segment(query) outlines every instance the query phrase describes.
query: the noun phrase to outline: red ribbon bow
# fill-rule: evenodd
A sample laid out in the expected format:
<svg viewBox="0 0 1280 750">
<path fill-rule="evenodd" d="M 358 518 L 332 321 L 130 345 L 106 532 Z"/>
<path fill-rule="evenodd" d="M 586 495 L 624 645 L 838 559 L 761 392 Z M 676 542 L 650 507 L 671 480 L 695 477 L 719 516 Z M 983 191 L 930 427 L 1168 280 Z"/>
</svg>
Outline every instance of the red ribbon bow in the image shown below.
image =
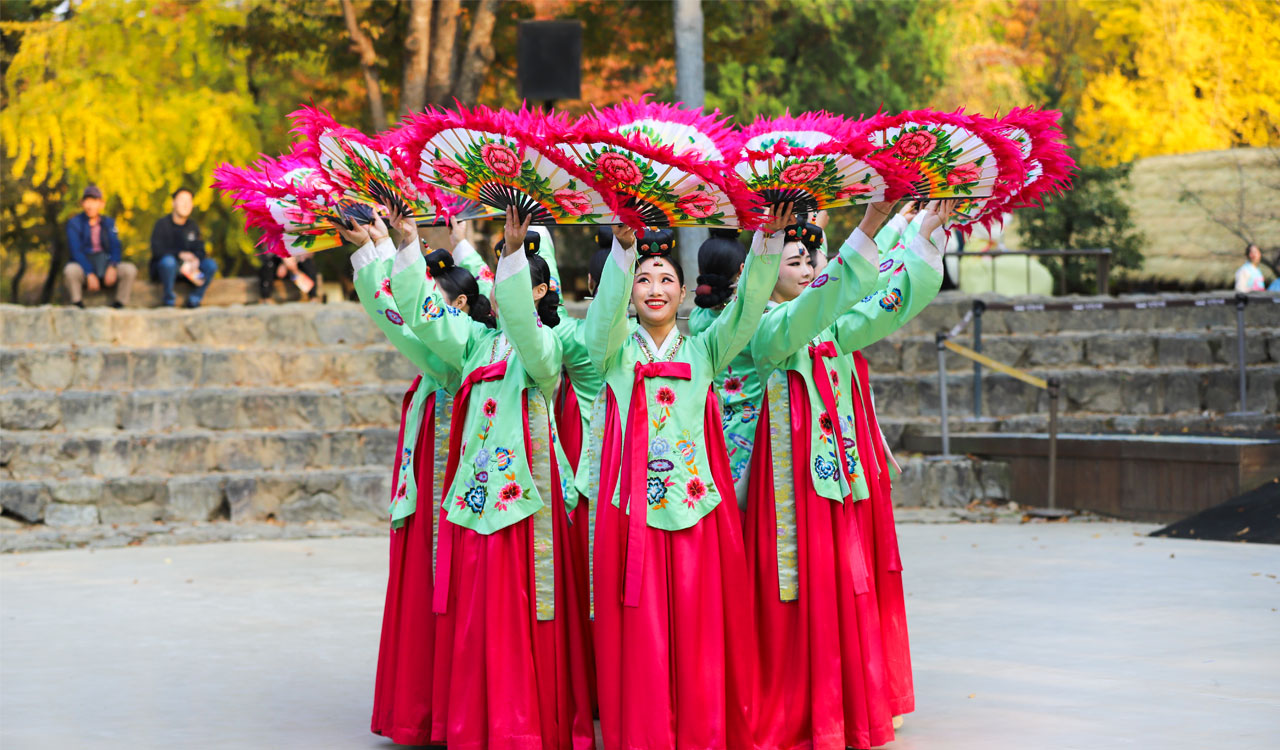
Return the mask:
<svg viewBox="0 0 1280 750">
<path fill-rule="evenodd" d="M 622 447 L 623 463 L 620 506 L 630 514 L 624 522 L 628 524 L 623 587 L 623 605 L 638 607 L 647 534 L 647 490 L 649 435 L 649 422 L 645 384 L 646 379 L 660 377 L 688 380 L 693 376 L 690 363 L 658 362 L 654 363 L 637 363 L 628 414 L 627 428 Z M 637 497 L 639 503 L 631 503 Z"/>
<path fill-rule="evenodd" d="M 470 391 L 477 383 L 500 380 L 505 376 L 507 369 L 506 360 L 477 368 L 467 375 L 456 394 L 453 403 L 447 465 L 441 496 L 442 510 L 439 521 L 436 580 L 433 601 L 433 613 L 446 614 L 451 576 L 452 546 L 454 525 L 448 521 L 448 505 L 446 501 L 454 479 L 460 457 L 463 428 L 468 410 Z"/>
</svg>

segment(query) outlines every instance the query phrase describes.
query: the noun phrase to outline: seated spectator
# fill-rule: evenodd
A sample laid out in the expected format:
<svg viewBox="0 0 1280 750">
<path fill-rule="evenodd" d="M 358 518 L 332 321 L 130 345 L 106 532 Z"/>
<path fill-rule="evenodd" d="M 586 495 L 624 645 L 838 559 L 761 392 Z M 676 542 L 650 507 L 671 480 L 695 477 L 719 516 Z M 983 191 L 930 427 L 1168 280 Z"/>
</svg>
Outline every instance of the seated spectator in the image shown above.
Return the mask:
<svg viewBox="0 0 1280 750">
<path fill-rule="evenodd" d="M 1280 253 L 1278 253 L 1271 264 L 1271 269 L 1276 276 L 1266 290 L 1272 292 L 1280 292 Z"/>
<path fill-rule="evenodd" d="M 122 249 L 112 217 L 100 215 L 104 205 L 102 192 L 97 186 L 89 185 L 84 191 L 81 202 L 82 212 L 69 220 L 66 229 L 71 261 L 62 269 L 70 303 L 83 309 L 82 291 L 85 284 L 92 293 L 104 288 L 116 287 L 115 297 L 110 306 L 121 309 L 128 302 L 137 271 L 132 263 L 122 262 Z"/>
<path fill-rule="evenodd" d="M 1239 293 L 1247 293 L 1264 291 L 1266 287 L 1264 278 L 1260 266 L 1262 258 L 1260 248 L 1255 244 L 1251 243 L 1246 246 L 1245 254 L 1247 261 L 1236 271 L 1235 276 L 1234 290 Z"/>
<path fill-rule="evenodd" d="M 198 308 L 217 270 L 216 262 L 207 257 L 198 225 L 191 217 L 193 206 L 193 193 L 185 188 L 180 188 L 172 195 L 172 213 L 157 219 L 151 237 L 152 255 L 149 270 L 151 278 L 163 284 L 162 306 L 171 307 L 175 304 L 174 284 L 180 275 L 195 286 L 186 303 L 186 308 Z"/>
<path fill-rule="evenodd" d="M 274 254 L 266 254 L 259 269 L 259 287 L 261 300 L 264 304 L 271 301 L 275 280 L 280 279 L 286 280 L 296 285 L 302 293 L 304 299 L 313 300 L 317 297 L 319 281 L 316 265 L 309 253 L 303 253 L 286 259 Z"/>
</svg>

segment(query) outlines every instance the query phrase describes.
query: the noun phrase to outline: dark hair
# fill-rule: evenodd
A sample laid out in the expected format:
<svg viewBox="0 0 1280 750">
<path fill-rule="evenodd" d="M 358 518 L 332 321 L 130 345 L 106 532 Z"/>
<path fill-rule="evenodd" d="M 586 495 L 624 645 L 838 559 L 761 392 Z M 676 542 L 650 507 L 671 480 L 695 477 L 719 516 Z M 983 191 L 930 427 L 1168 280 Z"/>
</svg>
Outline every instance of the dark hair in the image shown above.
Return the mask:
<svg viewBox="0 0 1280 750">
<path fill-rule="evenodd" d="M 602 249 L 596 251 L 592 256 L 589 262 L 588 271 L 588 284 L 593 295 L 601 280 L 605 267 L 610 255 L 610 249 Z"/>
<path fill-rule="evenodd" d="M 698 253 L 699 273 L 694 301 L 697 306 L 704 308 L 715 308 L 727 302 L 733 294 L 733 282 L 746 258 L 746 248 L 736 239 L 737 233 L 733 232 L 733 238 L 726 237 L 721 233 L 715 233 L 700 246 Z"/>
<path fill-rule="evenodd" d="M 444 249 L 438 249 L 428 253 L 425 259 L 430 274 L 448 298 L 455 299 L 460 295 L 466 295 L 469 305 L 469 314 L 471 318 L 491 328 L 496 328 L 496 321 L 489 299 L 481 294 L 476 279 L 469 271 L 455 265 L 454 260 L 450 252 Z"/>
<path fill-rule="evenodd" d="M 685 283 L 683 269 L 678 258 L 675 257 L 676 237 L 672 229 L 647 227 L 636 233 L 638 260 L 641 262 L 649 258 L 662 258 L 668 260 L 674 266 L 679 283 L 683 287 Z"/>
<path fill-rule="evenodd" d="M 535 287 L 541 284 L 548 284 L 548 290 L 544 296 L 536 302 L 536 307 L 539 318 L 544 325 L 551 327 L 557 326 L 560 321 L 558 313 L 558 309 L 560 298 L 558 292 L 552 289 L 550 282 L 550 273 L 548 263 L 539 255 L 531 250 L 526 252 L 532 284 Z"/>
<path fill-rule="evenodd" d="M 614 236 L 611 226 L 597 226 L 595 233 L 595 240 L 599 249 L 606 250 L 611 249 Z"/>
<path fill-rule="evenodd" d="M 184 192 L 194 196 L 193 191 L 188 188 L 184 186 L 179 188 L 173 192 L 171 198 L 176 198 L 180 194 Z"/>
<path fill-rule="evenodd" d="M 1244 252 L 1246 259 L 1249 257 L 1250 250 L 1257 247 L 1261 256 L 1261 248 L 1255 243 L 1251 242 L 1247 244 Z"/>
</svg>

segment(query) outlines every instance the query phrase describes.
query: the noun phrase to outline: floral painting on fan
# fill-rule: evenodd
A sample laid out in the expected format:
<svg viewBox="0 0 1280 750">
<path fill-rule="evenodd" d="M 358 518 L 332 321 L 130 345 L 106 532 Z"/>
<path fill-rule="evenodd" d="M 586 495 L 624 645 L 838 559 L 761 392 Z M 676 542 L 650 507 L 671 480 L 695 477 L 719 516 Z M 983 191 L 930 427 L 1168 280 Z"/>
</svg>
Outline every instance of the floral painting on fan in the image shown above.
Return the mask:
<svg viewBox="0 0 1280 750">
<path fill-rule="evenodd" d="M 532 216 L 534 224 L 618 224 L 610 193 L 599 190 L 589 175 L 555 151 L 544 139 L 563 126 L 556 118 L 526 111 L 515 113 L 479 107 L 471 110 L 429 111 L 415 116 L 407 126 L 399 150 L 419 184 L 450 192 L 503 211 L 511 205 L 523 216 Z"/>
<path fill-rule="evenodd" d="M 296 151 L 280 158 L 263 157 L 251 168 L 240 168 L 225 164 L 216 169 L 214 187 L 229 194 L 244 212 L 246 228 L 257 228 L 263 230 L 259 243 L 270 253 L 286 258 L 306 252 L 313 252 L 340 247 L 343 241 L 326 218 L 331 207 L 339 198 L 341 191 L 328 183 L 324 174 L 313 161 L 299 155 Z"/>
</svg>

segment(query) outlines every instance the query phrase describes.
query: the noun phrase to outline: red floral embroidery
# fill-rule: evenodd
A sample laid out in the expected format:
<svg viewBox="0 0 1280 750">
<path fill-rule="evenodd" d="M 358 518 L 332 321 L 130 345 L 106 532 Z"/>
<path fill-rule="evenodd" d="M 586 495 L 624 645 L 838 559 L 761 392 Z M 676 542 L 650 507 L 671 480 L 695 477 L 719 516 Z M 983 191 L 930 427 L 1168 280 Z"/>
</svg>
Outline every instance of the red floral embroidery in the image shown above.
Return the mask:
<svg viewBox="0 0 1280 750">
<path fill-rule="evenodd" d="M 583 192 L 567 189 L 560 189 L 553 192 L 553 197 L 557 204 L 568 214 L 572 216 L 582 216 L 590 213 L 592 205 L 590 200 Z"/>
<path fill-rule="evenodd" d="M 798 183 L 807 183 L 822 174 L 824 167 L 821 163 L 813 162 L 803 162 L 791 165 L 783 169 L 780 176 L 783 182 L 795 184 Z"/>
<path fill-rule="evenodd" d="M 656 399 L 659 404 L 669 407 L 675 403 L 676 399 L 676 394 L 670 387 L 662 386 L 656 393 Z"/>
<path fill-rule="evenodd" d="M 693 508 L 707 493 L 707 487 L 701 478 L 695 476 L 687 481 L 685 489 L 686 496 L 684 502 L 688 507 Z"/>
<path fill-rule="evenodd" d="M 634 162 L 623 155 L 612 152 L 608 152 L 600 155 L 596 162 L 596 168 L 611 180 L 621 184 L 634 185 L 640 183 L 642 179 L 642 174 Z"/>
<path fill-rule="evenodd" d="M 485 401 L 482 408 L 484 416 L 488 418 L 492 418 L 496 414 L 497 402 L 491 398 Z"/>
<path fill-rule="evenodd" d="M 743 378 L 736 376 L 730 376 L 725 378 L 723 388 L 726 393 L 732 395 L 737 395 L 742 394 L 744 382 Z"/>
<path fill-rule="evenodd" d="M 910 160 L 922 159 L 927 156 L 937 147 L 937 137 L 928 131 L 915 131 L 901 136 L 894 146 L 894 152 L 904 158 Z"/>
<path fill-rule="evenodd" d="M 505 505 L 518 500 L 522 497 L 523 493 L 522 488 L 515 482 L 510 482 L 502 487 L 499 493 L 499 502 Z"/>
<path fill-rule="evenodd" d="M 374 298 L 376 299 L 386 293 L 389 297 L 392 293 L 391 286 L 391 280 L 388 278 L 384 278 L 381 283 L 379 290 L 375 293 Z"/>
<path fill-rule="evenodd" d="M 454 186 L 461 186 L 467 183 L 468 177 L 465 171 L 456 163 L 446 157 L 441 157 L 436 159 L 432 162 L 432 166 L 443 181 Z"/>
<path fill-rule="evenodd" d="M 824 436 L 828 436 L 832 434 L 833 430 L 833 426 L 831 418 L 827 413 L 824 413 L 819 416 L 819 426 Z"/>
<path fill-rule="evenodd" d="M 705 218 L 715 213 L 716 201 L 707 191 L 698 190 L 689 193 L 677 200 L 677 206 L 689 216 L 695 218 Z"/>
<path fill-rule="evenodd" d="M 486 143 L 481 148 L 481 157 L 495 174 L 511 177 L 519 175 L 521 170 L 520 160 L 512 149 L 505 145 L 494 143 Z"/>
</svg>

